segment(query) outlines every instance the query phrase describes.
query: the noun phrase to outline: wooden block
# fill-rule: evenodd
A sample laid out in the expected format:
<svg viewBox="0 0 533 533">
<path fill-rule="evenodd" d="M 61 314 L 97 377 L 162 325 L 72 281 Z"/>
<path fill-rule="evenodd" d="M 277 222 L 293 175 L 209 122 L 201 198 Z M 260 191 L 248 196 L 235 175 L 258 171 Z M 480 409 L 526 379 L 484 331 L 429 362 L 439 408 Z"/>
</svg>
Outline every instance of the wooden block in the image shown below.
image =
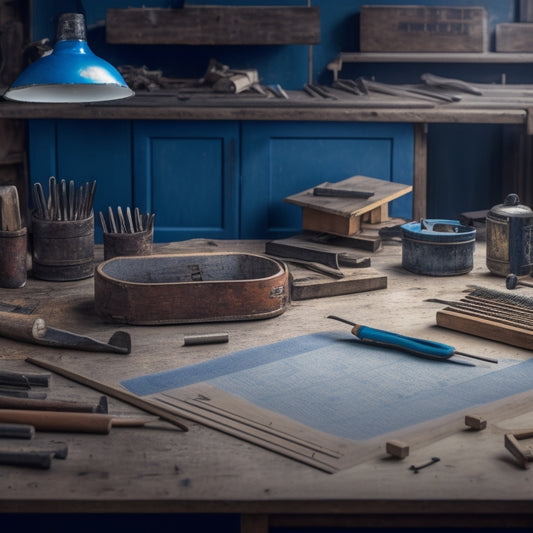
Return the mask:
<svg viewBox="0 0 533 533">
<path fill-rule="evenodd" d="M 409 446 L 405 443 L 401 441 L 394 440 L 386 442 L 386 449 L 387 453 L 395 457 L 402 459 L 409 455 Z"/>
<path fill-rule="evenodd" d="M 495 51 L 498 52 L 523 53 L 533 52 L 533 23 L 502 23 L 496 25 L 495 34 Z"/>
<path fill-rule="evenodd" d="M 474 415 L 466 415 L 465 418 L 465 425 L 473 429 L 478 430 L 482 430 L 486 429 L 487 425 L 487 424 L 486 420 L 481 417 Z"/>
<path fill-rule="evenodd" d="M 302 228 L 307 231 L 312 231 L 329 233 L 334 235 L 343 236 L 353 236 L 360 232 L 361 225 L 361 216 L 348 217 L 341 215 L 337 215 L 330 213 L 322 212 L 318 210 L 304 207 L 302 210 Z"/>
<path fill-rule="evenodd" d="M 523 446 L 518 442 L 524 439 L 533 437 L 533 433 L 528 432 L 524 433 L 515 433 L 517 434 L 509 433 L 504 435 L 504 442 L 505 448 L 515 457 L 520 465 L 526 470 L 529 466 L 528 462 L 533 461 L 533 451 L 528 447 Z"/>
<path fill-rule="evenodd" d="M 212 5 L 177 8 L 142 8 L 108 9 L 106 17 L 106 41 L 115 44 L 143 44 L 228 45 L 269 45 L 314 44 L 320 43 L 320 7 L 262 6 L 216 6 Z"/>
<path fill-rule="evenodd" d="M 383 205 L 378 207 L 369 212 L 362 215 L 362 222 L 373 224 L 379 224 L 388 220 L 388 204 Z"/>
<path fill-rule="evenodd" d="M 341 236 L 352 236 L 360 231 L 362 220 L 361 216 L 366 214 L 376 224 L 388 217 L 388 203 L 393 200 L 412 191 L 412 185 L 399 183 L 358 175 L 335 183 L 340 188 L 375 193 L 369 199 L 318 196 L 314 196 L 314 187 L 285 198 L 285 202 L 303 207 L 303 229 L 310 231 L 321 232 Z"/>
<path fill-rule="evenodd" d="M 342 268 L 345 277 L 336 279 L 321 273 L 310 270 L 295 264 L 289 264 L 289 269 L 291 277 L 291 300 L 294 301 L 359 293 L 387 288 L 388 277 L 371 267 L 363 268 Z"/>
<path fill-rule="evenodd" d="M 484 7 L 406 6 L 361 6 L 360 17 L 360 52 L 488 52 L 488 32 L 487 15 Z"/>
</svg>

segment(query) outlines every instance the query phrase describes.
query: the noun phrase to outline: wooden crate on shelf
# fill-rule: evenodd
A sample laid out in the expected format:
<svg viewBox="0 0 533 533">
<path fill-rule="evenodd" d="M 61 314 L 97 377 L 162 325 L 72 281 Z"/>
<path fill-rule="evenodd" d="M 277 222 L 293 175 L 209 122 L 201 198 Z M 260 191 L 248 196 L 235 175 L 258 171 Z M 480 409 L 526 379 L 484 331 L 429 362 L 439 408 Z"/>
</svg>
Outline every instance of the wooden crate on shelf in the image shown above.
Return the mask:
<svg viewBox="0 0 533 533">
<path fill-rule="evenodd" d="M 152 44 L 219 45 L 267 45 L 316 44 L 320 43 L 320 8 L 299 6 L 187 6 L 180 8 L 142 8 L 108 9 L 106 16 L 106 41 L 115 44 L 136 44 L 147 45 Z"/>
<path fill-rule="evenodd" d="M 360 52 L 488 52 L 488 32 L 487 13 L 483 7 L 433 6 L 375 6 L 363 5 L 360 11 Z"/>
<path fill-rule="evenodd" d="M 495 46 L 496 52 L 523 53 L 533 52 L 533 23 L 502 23 L 496 25 L 495 34 Z"/>
</svg>

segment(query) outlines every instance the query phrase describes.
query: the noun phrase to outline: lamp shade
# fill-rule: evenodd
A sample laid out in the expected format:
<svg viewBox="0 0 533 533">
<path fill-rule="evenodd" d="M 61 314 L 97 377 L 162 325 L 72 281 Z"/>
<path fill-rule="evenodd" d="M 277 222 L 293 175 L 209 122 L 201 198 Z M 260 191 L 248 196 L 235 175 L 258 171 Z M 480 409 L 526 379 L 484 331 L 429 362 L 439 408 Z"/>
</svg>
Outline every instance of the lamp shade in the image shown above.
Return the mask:
<svg viewBox="0 0 533 533">
<path fill-rule="evenodd" d="M 135 93 L 129 88 L 118 71 L 106 61 L 95 55 L 90 49 L 86 40 L 85 16 L 79 13 L 62 14 L 59 20 L 56 41 L 53 51 L 28 66 L 15 81 L 4 95 L 5 99 L 26 102 L 55 103 L 77 103 L 115 100 L 131 96 Z"/>
</svg>

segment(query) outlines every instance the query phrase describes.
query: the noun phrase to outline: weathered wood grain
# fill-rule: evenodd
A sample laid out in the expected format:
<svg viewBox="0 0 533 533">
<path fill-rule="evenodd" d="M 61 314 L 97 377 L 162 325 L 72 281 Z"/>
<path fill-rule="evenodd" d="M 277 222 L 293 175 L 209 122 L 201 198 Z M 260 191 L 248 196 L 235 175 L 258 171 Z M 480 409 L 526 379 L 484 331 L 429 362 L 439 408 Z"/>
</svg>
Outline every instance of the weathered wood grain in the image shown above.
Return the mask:
<svg viewBox="0 0 533 533">
<path fill-rule="evenodd" d="M 320 7 L 212 6 L 199 6 L 175 9 L 153 8 L 108 9 L 106 20 L 106 38 L 109 43 L 118 44 L 140 44 L 145 45 L 158 44 L 215 45 L 267 45 L 316 44 L 320 43 Z"/>
<path fill-rule="evenodd" d="M 488 50 L 488 37 L 487 14 L 483 7 L 397 6 L 361 6 L 360 17 L 360 51 L 365 52 L 484 52 Z"/>
<path fill-rule="evenodd" d="M 533 52 L 533 23 L 501 23 L 496 25 L 495 32 L 495 46 L 496 52 L 526 53 Z"/>
</svg>

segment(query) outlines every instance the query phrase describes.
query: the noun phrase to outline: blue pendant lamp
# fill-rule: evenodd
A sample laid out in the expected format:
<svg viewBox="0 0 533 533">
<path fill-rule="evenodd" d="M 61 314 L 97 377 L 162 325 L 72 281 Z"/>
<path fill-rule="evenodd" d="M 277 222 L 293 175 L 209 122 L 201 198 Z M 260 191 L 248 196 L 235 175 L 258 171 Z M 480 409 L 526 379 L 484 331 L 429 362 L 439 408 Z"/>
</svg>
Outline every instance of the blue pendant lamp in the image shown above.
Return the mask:
<svg viewBox="0 0 533 533">
<path fill-rule="evenodd" d="M 60 16 L 57 29 L 56 42 L 52 53 L 44 56 L 28 66 L 20 75 L 4 95 L 5 99 L 24 102 L 55 103 L 78 103 L 116 100 L 132 96 L 134 92 L 129 88 L 117 70 L 107 62 L 97 56 L 90 50 L 86 38 L 85 16 L 81 13 L 67 13 Z"/>
</svg>

